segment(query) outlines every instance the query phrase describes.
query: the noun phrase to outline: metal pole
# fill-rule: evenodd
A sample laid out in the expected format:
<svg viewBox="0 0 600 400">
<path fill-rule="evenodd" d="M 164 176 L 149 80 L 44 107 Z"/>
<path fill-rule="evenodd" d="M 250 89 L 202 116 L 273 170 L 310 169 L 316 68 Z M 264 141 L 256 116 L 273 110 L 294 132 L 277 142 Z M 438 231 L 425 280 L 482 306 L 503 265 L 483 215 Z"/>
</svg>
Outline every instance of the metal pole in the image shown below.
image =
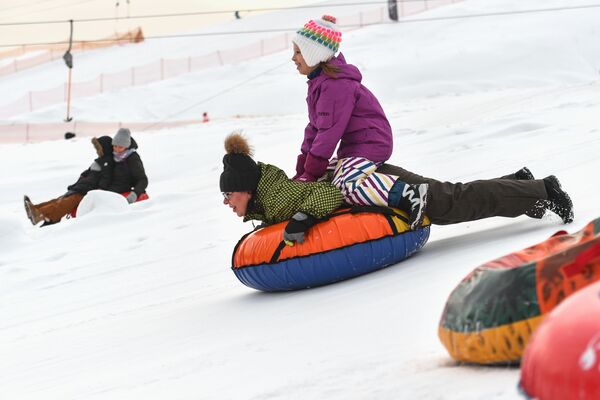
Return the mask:
<svg viewBox="0 0 600 400">
<path fill-rule="evenodd" d="M 72 70 L 73 69 L 69 68 L 68 73 L 67 95 L 67 115 L 65 119 L 65 122 L 69 122 L 73 119 L 70 115 L 70 111 L 71 91 L 71 84 Z"/>
<path fill-rule="evenodd" d="M 388 10 L 389 18 L 394 21 L 398 21 L 398 11 L 397 0 L 388 0 Z M 401 7 L 403 7 L 403 0 L 401 0 Z M 403 12 L 400 13 L 403 14 Z"/>
<path fill-rule="evenodd" d="M 63 56 L 63 58 L 68 68 L 68 73 L 67 96 L 67 114 L 64 122 L 68 122 L 73 119 L 70 115 L 71 86 L 72 71 L 73 65 L 73 58 L 71 53 L 73 34 L 73 20 L 70 20 L 70 33 L 69 46 L 67 50 Z"/>
</svg>

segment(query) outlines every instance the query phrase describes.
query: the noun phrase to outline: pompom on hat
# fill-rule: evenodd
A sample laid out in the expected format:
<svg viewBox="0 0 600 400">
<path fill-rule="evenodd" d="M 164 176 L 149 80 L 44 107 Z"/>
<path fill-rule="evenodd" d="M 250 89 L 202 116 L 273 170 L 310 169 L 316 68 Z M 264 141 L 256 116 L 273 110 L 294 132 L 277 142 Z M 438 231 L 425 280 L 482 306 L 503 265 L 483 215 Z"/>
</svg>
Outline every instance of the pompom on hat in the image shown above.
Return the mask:
<svg viewBox="0 0 600 400">
<path fill-rule="evenodd" d="M 341 32 L 337 29 L 336 22 L 336 18 L 328 15 L 323 15 L 321 19 L 311 20 L 307 23 L 301 29 L 297 31 L 295 36 L 292 40 L 300 49 L 300 51 L 306 63 L 309 67 L 313 67 L 321 62 L 325 62 L 332 58 L 339 49 L 341 41 Z"/>
<path fill-rule="evenodd" d="M 225 140 L 225 149 L 227 154 L 223 158 L 223 171 L 220 176 L 220 190 L 223 192 L 252 192 L 257 188 L 260 175 L 260 170 L 255 161 L 251 158 L 252 150 L 244 137 L 238 132 L 232 132 Z"/>
</svg>

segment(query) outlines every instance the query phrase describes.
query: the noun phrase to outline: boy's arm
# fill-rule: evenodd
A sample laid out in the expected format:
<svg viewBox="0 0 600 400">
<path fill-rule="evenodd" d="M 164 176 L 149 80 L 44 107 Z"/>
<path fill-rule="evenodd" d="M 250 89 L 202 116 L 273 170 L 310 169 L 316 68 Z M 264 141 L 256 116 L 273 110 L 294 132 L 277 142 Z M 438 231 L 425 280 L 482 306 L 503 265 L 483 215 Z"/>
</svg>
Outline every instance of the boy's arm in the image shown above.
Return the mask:
<svg viewBox="0 0 600 400">
<path fill-rule="evenodd" d="M 303 243 L 305 234 L 319 219 L 327 216 L 340 206 L 342 202 L 342 196 L 340 191 L 332 185 L 324 182 L 322 183 L 306 183 L 312 186 L 310 193 L 301 205 L 299 211 L 295 213 L 289 221 L 284 230 L 284 240 L 287 245 L 291 245 L 295 242 Z"/>
<path fill-rule="evenodd" d="M 100 166 L 94 161 L 90 167 L 86 170 L 81 173 L 79 179 L 73 184 L 68 186 L 66 195 L 69 195 L 75 193 L 85 194 L 89 191 L 97 188 L 98 179 L 99 179 Z"/>
<path fill-rule="evenodd" d="M 261 164 L 261 178 L 259 182 L 254 201 L 262 217 L 263 221 L 270 224 L 288 220 L 299 211 L 317 218 L 324 218 L 342 205 L 343 199 L 341 192 L 329 182 L 305 183 L 294 181 L 288 178 L 284 171 L 272 165 Z"/>
<path fill-rule="evenodd" d="M 301 184 L 313 186 L 308 196 L 304 200 L 297 211 L 313 216 L 318 219 L 328 216 L 342 205 L 343 201 L 343 197 L 339 189 L 329 183 L 323 182 L 317 183 L 297 183 Z"/>
</svg>

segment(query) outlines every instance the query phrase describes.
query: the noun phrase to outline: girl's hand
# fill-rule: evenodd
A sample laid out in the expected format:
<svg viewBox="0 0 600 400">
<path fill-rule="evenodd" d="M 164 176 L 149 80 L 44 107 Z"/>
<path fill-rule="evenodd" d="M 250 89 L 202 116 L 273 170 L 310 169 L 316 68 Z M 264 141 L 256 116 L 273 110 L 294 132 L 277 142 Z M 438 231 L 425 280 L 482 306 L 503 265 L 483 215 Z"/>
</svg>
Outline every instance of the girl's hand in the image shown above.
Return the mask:
<svg viewBox="0 0 600 400">
<path fill-rule="evenodd" d="M 293 180 L 300 182 L 315 182 L 316 180 L 316 178 L 305 172 L 306 173 L 304 173 L 298 177 L 294 177 Z"/>
</svg>

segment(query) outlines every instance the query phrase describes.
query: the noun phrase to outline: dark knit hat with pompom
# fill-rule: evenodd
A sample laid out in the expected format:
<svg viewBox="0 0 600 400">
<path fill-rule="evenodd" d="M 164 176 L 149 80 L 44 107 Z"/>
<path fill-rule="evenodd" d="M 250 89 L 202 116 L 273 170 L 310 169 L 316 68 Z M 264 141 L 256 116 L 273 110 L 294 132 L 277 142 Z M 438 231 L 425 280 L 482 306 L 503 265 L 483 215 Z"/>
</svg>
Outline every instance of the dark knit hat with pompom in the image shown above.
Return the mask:
<svg viewBox="0 0 600 400">
<path fill-rule="evenodd" d="M 225 149 L 227 154 L 223 158 L 224 169 L 220 177 L 220 188 L 222 192 L 252 192 L 256 190 L 260 176 L 260 170 L 257 164 L 251 157 L 252 151 L 246 140 L 240 133 L 234 132 L 225 139 Z"/>
</svg>

